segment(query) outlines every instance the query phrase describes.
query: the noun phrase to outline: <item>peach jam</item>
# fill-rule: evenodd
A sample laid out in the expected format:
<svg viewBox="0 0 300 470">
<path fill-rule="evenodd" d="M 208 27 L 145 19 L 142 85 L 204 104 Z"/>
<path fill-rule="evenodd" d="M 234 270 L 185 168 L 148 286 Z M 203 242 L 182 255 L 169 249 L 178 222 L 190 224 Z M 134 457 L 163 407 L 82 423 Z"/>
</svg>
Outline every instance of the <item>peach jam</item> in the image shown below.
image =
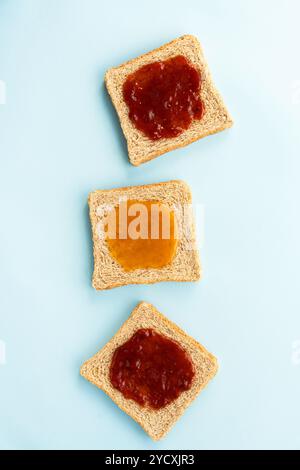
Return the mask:
<svg viewBox="0 0 300 470">
<path fill-rule="evenodd" d="M 204 105 L 200 98 L 201 82 L 201 76 L 198 70 L 181 54 L 163 61 L 154 62 L 143 66 L 128 76 L 123 85 L 123 97 L 129 109 L 129 117 L 137 129 L 141 131 L 152 140 L 157 140 L 163 138 L 173 138 L 178 136 L 191 125 L 193 120 L 200 120 L 204 113 Z"/>
<path fill-rule="evenodd" d="M 117 205 L 112 214 L 115 219 L 115 230 L 111 233 L 107 230 L 106 241 L 111 257 L 115 259 L 123 268 L 126 271 L 132 271 L 138 269 L 161 268 L 171 263 L 176 253 L 178 241 L 176 220 L 174 210 L 169 208 L 168 206 L 157 201 L 146 201 L 128 200 Z"/>
<path fill-rule="evenodd" d="M 181 393 L 191 388 L 192 382 L 195 374 L 193 364 L 187 352 L 176 342 L 158 333 L 152 329 L 149 328 L 145 329 L 140 329 L 126 342 L 115 350 L 110 367 L 110 380 L 112 385 L 122 393 L 125 398 L 133 400 L 142 406 L 148 407 L 156 410 L 164 407 L 179 397 Z"/>
</svg>

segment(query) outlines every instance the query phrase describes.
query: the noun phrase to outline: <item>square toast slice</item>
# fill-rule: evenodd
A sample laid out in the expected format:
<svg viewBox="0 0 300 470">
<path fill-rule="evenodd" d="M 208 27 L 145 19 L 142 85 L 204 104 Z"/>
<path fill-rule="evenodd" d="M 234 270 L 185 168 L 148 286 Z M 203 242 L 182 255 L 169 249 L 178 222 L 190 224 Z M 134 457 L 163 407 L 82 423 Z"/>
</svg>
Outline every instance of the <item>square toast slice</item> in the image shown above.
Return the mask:
<svg viewBox="0 0 300 470">
<path fill-rule="evenodd" d="M 192 402 L 215 375 L 218 368 L 217 359 L 200 344 L 159 312 L 150 303 L 140 302 L 113 338 L 96 354 L 82 365 L 80 372 L 83 377 L 104 391 L 120 408 L 142 426 L 152 439 L 156 441 L 164 437 Z M 157 410 L 141 406 L 133 400 L 125 398 L 121 392 L 112 386 L 109 376 L 110 365 L 115 350 L 131 338 L 136 331 L 145 328 L 150 328 L 178 343 L 189 355 L 194 365 L 195 375 L 190 389 L 181 393 L 177 399 L 166 406 Z"/>
<path fill-rule="evenodd" d="M 127 141 L 128 152 L 130 162 L 136 166 L 153 159 L 167 152 L 187 145 L 206 136 L 225 130 L 233 125 L 233 121 L 221 97 L 214 84 L 200 44 L 197 38 L 191 35 L 184 35 L 154 50 L 116 67 L 110 68 L 105 75 L 105 81 L 108 92 L 118 115 L 123 132 Z M 150 63 L 166 60 L 177 55 L 182 55 L 201 73 L 201 86 L 200 95 L 206 112 L 201 120 L 194 120 L 188 129 L 175 138 L 164 138 L 154 141 L 149 138 L 134 126 L 128 115 L 128 108 L 123 98 L 123 85 L 127 77 L 141 67 Z"/>
<path fill-rule="evenodd" d="M 94 268 L 92 283 L 93 287 L 97 290 L 109 289 L 130 284 L 148 284 L 169 281 L 196 281 L 200 279 L 201 273 L 199 255 L 196 246 L 195 226 L 193 217 L 190 210 L 192 199 L 190 189 L 186 183 L 179 180 L 141 186 L 136 186 L 106 190 L 100 190 L 91 192 L 88 199 L 93 240 Z M 175 255 L 171 263 L 159 268 L 136 269 L 131 271 L 126 271 L 111 255 L 105 238 L 99 236 L 99 225 L 109 210 L 119 204 L 124 198 L 129 200 L 152 201 L 159 201 L 171 208 L 174 208 L 178 226 L 185 226 L 179 239 Z M 187 218 L 187 207 L 189 213 Z"/>
</svg>

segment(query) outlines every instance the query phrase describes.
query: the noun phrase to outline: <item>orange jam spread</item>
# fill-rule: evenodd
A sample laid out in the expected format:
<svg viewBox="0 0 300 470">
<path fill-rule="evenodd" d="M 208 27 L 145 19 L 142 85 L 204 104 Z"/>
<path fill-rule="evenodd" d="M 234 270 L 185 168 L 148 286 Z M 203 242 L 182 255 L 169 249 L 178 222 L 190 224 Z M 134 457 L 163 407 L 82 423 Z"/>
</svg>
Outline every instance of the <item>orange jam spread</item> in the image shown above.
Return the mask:
<svg viewBox="0 0 300 470">
<path fill-rule="evenodd" d="M 138 269 L 161 268 L 169 264 L 173 259 L 176 252 L 178 241 L 176 220 L 174 210 L 168 206 L 157 201 L 148 201 L 128 200 L 120 202 L 110 213 L 109 220 L 110 229 L 106 228 L 106 240 L 111 256 L 122 266 L 125 271 L 132 271 Z"/>
<path fill-rule="evenodd" d="M 152 329 L 139 329 L 129 340 L 115 350 L 110 367 L 110 380 L 112 385 L 122 393 L 125 398 L 133 400 L 139 404 L 154 409 L 159 409 L 169 404 L 179 397 L 182 392 L 190 389 L 195 374 L 192 361 L 188 353 L 176 342 L 158 333 Z"/>
<path fill-rule="evenodd" d="M 123 97 L 129 109 L 129 117 L 137 129 L 141 131 L 152 140 L 157 140 L 163 138 L 173 138 L 178 136 L 185 130 L 189 128 L 193 120 L 200 120 L 204 113 L 204 105 L 200 98 L 201 82 L 201 74 L 182 54 L 163 61 L 159 61 L 143 66 L 128 76 L 123 85 Z"/>
</svg>

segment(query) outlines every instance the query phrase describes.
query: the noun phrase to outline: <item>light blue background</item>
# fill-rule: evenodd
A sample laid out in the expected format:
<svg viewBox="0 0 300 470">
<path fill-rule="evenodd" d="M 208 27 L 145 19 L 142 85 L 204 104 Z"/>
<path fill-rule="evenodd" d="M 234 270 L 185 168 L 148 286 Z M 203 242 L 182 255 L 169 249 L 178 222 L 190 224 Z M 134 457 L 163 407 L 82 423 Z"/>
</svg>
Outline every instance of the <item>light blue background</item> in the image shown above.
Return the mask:
<svg viewBox="0 0 300 470">
<path fill-rule="evenodd" d="M 300 96 L 299 27 L 300 3 L 296 0 L 200 0 L 102 1 L 90 0 L 0 0 L 0 79 L 7 83 L 7 103 L 0 106 L 0 225 L 0 339 L 6 343 L 6 365 L 0 366 L 0 447 L 7 449 L 71 448 L 162 449 L 300 448 L 300 367 L 296 341 L 300 340 L 299 249 Z M 150 183 L 177 178 L 184 179 L 191 185 L 195 203 L 205 204 L 205 242 L 201 252 L 204 271 L 204 279 L 198 284 L 159 284 L 152 286 L 131 286 L 101 293 L 91 288 L 92 252 L 86 197 L 91 190 L 125 185 Z M 116 116 L 103 87 L 104 70 L 187 33 L 197 34 L 202 43 L 215 80 L 235 120 L 234 129 L 208 138 L 136 168 L 128 163 L 125 145 Z M 79 365 L 106 343 L 141 299 L 149 301 L 218 356 L 221 367 L 218 376 L 192 405 L 165 440 L 156 444 L 102 392 L 79 376 Z"/>
</svg>

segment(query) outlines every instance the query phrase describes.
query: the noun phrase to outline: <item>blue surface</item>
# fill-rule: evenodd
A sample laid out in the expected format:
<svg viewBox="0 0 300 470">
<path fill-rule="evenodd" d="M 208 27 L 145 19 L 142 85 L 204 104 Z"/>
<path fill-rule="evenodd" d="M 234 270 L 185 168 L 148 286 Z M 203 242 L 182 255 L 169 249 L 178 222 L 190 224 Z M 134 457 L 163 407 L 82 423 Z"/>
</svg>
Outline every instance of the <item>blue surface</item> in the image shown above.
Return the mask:
<svg viewBox="0 0 300 470">
<path fill-rule="evenodd" d="M 0 341 L 6 352 L 6 364 L 0 365 L 0 447 L 6 449 L 33 448 L 194 449 L 235 448 L 300 448 L 300 297 L 299 293 L 300 237 L 299 207 L 300 139 L 300 68 L 298 51 L 300 6 L 298 1 L 252 0 L 179 1 L 169 0 L 102 2 L 94 0 L 0 0 L 0 80 L 6 84 L 6 104 L 0 104 L 0 215 Z M 152 286 L 131 286 L 101 293 L 91 288 L 92 250 L 86 200 L 90 190 L 176 179 L 185 179 L 192 188 L 195 203 L 205 204 L 205 242 L 201 252 L 205 278 L 198 284 L 159 284 Z M 215 80 L 236 122 L 232 130 L 210 137 L 137 168 L 128 163 L 125 145 L 115 114 L 103 87 L 103 76 L 106 69 L 186 33 L 194 33 L 201 40 Z M 79 376 L 79 365 L 107 342 L 140 299 L 149 301 L 218 356 L 221 368 L 216 378 L 190 408 L 165 440 L 156 444 L 103 393 Z"/>
</svg>

